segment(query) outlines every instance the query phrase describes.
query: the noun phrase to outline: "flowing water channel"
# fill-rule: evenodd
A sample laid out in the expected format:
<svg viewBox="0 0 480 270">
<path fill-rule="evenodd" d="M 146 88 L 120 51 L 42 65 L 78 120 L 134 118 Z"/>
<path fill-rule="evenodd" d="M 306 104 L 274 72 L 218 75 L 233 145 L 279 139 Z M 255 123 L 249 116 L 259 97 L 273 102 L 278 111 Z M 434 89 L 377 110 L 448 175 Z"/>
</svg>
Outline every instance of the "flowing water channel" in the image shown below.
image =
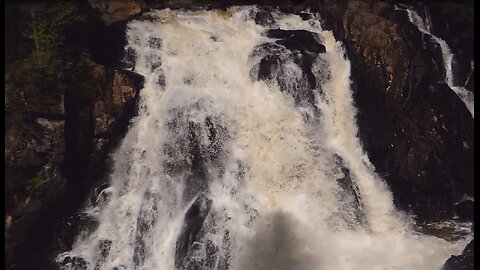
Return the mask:
<svg viewBox="0 0 480 270">
<path fill-rule="evenodd" d="M 340 42 L 336 41 L 331 31 L 322 29 L 318 17 L 313 14 L 302 16 L 272 12 L 267 17 L 256 7 L 233 7 L 225 11 L 198 11 L 166 10 L 154 11 L 128 24 L 126 49 L 134 70 L 145 77 L 144 89 L 140 92 L 138 113 L 121 145 L 113 154 L 114 166 L 109 185 L 85 207 L 84 213 L 99 222 L 97 228 L 78 234 L 72 250 L 58 255 L 58 261 L 64 261 L 66 257 L 77 259 L 61 266 L 65 269 L 232 269 L 238 270 L 283 269 L 390 269 L 439 269 L 451 255 L 461 253 L 469 238 L 451 242 L 414 231 L 412 218 L 396 210 L 388 187 L 375 171 L 359 141 L 350 83 L 350 65 Z"/>
</svg>

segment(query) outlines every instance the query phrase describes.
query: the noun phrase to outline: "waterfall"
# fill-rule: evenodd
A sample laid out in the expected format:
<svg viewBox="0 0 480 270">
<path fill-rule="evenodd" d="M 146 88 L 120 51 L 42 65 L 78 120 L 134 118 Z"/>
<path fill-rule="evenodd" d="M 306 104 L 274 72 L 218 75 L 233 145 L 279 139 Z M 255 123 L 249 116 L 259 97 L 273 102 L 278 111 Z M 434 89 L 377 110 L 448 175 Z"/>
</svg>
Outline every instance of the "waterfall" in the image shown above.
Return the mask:
<svg viewBox="0 0 480 270">
<path fill-rule="evenodd" d="M 431 24 L 430 19 L 427 12 L 425 20 L 415 11 L 411 8 L 401 6 L 401 7 L 396 6 L 396 10 L 401 10 L 406 12 L 408 16 L 410 22 L 416 26 L 421 33 L 429 36 L 439 45 L 441 49 L 445 74 L 444 76 L 445 82 L 455 93 L 463 102 L 474 118 L 474 94 L 466 89 L 464 85 L 458 85 L 454 83 L 453 64 L 454 58 L 453 60 L 454 55 L 451 50 L 447 43 L 442 39 L 436 36 L 431 33 Z M 473 73 L 473 62 L 471 62 L 472 71 Z"/>
<path fill-rule="evenodd" d="M 99 222 L 97 228 L 79 233 L 71 250 L 58 255 L 57 262 L 64 262 L 62 269 L 255 269 L 439 269 L 450 255 L 460 253 L 469 238 L 451 242 L 414 231 L 411 218 L 395 209 L 390 191 L 369 161 L 359 141 L 350 83 L 350 65 L 341 43 L 335 40 L 331 31 L 323 30 L 316 15 L 301 16 L 272 11 L 267 12 L 255 7 L 233 7 L 225 11 L 157 10 L 129 23 L 127 33 L 128 61 L 134 64 L 134 70 L 145 77 L 145 83 L 140 95 L 138 113 L 121 145 L 113 154 L 114 166 L 109 187 L 104 189 L 85 206 L 84 213 Z"/>
</svg>

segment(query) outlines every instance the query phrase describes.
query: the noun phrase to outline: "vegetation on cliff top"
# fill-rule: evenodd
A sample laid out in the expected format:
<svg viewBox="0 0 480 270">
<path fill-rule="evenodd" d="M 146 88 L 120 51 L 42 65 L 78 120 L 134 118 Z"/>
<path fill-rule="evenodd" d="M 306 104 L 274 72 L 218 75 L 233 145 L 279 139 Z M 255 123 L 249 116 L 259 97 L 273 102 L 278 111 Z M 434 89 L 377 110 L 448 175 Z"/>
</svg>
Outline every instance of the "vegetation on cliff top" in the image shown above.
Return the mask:
<svg viewBox="0 0 480 270">
<path fill-rule="evenodd" d="M 5 53 L 5 118 L 6 136 L 13 137 L 6 146 L 10 151 L 24 151 L 25 146 L 39 141 L 43 132 L 36 120 L 38 116 L 59 120 L 64 118 L 63 98 L 66 91 L 75 91 L 90 94 L 95 90 L 90 79 L 91 68 L 88 59 L 87 49 L 71 40 L 71 33 L 75 27 L 82 26 L 86 21 L 86 13 L 81 10 L 77 2 L 69 1 L 45 2 L 7 2 Z M 31 164 L 24 164 L 20 161 L 6 155 L 6 177 L 5 186 L 7 195 L 5 199 L 6 211 L 13 207 L 13 200 L 18 200 L 26 196 L 41 197 L 44 191 L 43 186 L 45 176 L 40 168 Z"/>
<path fill-rule="evenodd" d="M 65 81 L 83 83 L 78 80 L 71 79 L 86 69 L 82 56 L 86 52 L 65 45 L 66 33 L 73 25 L 84 22 L 86 16 L 80 13 L 76 3 L 71 1 L 60 1 L 53 3 L 44 2 L 9 4 L 15 6 L 13 11 L 17 18 L 12 22 L 8 22 L 16 31 L 6 35 L 5 86 L 5 98 L 6 128 L 13 127 L 25 129 L 33 112 L 56 113 L 51 111 L 52 106 L 60 104 L 59 100 L 64 90 Z"/>
</svg>

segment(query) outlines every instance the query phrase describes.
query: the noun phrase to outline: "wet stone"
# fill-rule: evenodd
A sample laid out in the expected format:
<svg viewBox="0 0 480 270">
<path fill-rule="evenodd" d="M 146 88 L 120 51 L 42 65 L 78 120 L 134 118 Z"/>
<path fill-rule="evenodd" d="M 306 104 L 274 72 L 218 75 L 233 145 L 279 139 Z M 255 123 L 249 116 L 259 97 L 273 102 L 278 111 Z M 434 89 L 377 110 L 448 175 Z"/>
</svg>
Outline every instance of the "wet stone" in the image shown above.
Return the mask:
<svg viewBox="0 0 480 270">
<path fill-rule="evenodd" d="M 443 268 L 443 270 L 473 270 L 474 268 L 474 240 L 472 240 L 465 248 L 461 255 L 456 256 L 454 255 L 449 258 L 446 262 Z"/>
<path fill-rule="evenodd" d="M 156 37 L 149 37 L 148 40 L 148 46 L 153 49 L 160 49 L 161 47 L 161 39 Z"/>
<path fill-rule="evenodd" d="M 272 16 L 270 12 L 266 11 L 260 11 L 256 13 L 255 18 L 255 23 L 260 24 L 258 25 L 268 26 L 272 25 L 274 22 L 273 16 Z"/>
<path fill-rule="evenodd" d="M 326 52 L 325 46 L 321 44 L 317 37 L 316 38 L 317 34 L 306 30 L 293 30 L 273 29 L 268 30 L 266 35 L 271 38 L 280 39 L 275 42 L 284 46 L 290 50 L 297 50 L 303 52 L 322 53 Z"/>
<path fill-rule="evenodd" d="M 77 257 L 70 258 L 69 256 L 64 259 L 64 261 L 60 264 L 64 267 L 71 270 L 85 270 L 89 269 L 86 267 L 88 266 L 86 262 L 83 258 Z"/>
<path fill-rule="evenodd" d="M 466 200 L 455 204 L 454 209 L 456 215 L 462 220 L 464 220 L 473 221 L 474 215 L 474 202 L 471 200 Z"/>
<path fill-rule="evenodd" d="M 101 240 L 99 243 L 98 250 L 99 248 L 99 257 L 96 264 L 95 269 L 95 270 L 99 270 L 101 269 L 103 264 L 109 253 L 112 241 L 110 240 Z"/>
<path fill-rule="evenodd" d="M 195 248 L 194 244 L 197 240 L 197 236 L 200 231 L 207 216 L 209 212 L 211 207 L 212 201 L 205 196 L 204 194 L 200 194 L 192 205 L 186 213 L 185 216 L 184 223 L 181 234 L 177 240 L 175 258 L 175 264 L 177 268 L 188 265 L 188 262 L 185 262 L 189 255 Z M 189 269 L 187 268 L 181 268 L 184 269 Z"/>
<path fill-rule="evenodd" d="M 76 236 L 80 234 L 81 232 L 87 235 L 94 231 L 98 225 L 98 221 L 94 220 L 93 218 L 86 215 L 76 215 L 62 220 L 55 225 L 55 236 L 56 246 L 59 251 L 65 251 L 71 249 L 75 240 Z"/>
<path fill-rule="evenodd" d="M 134 49 L 130 47 L 127 47 L 127 48 L 125 51 L 123 62 L 124 66 L 125 64 L 127 68 L 134 68 L 136 60 L 138 56 Z"/>
<path fill-rule="evenodd" d="M 106 205 L 109 201 L 111 196 L 111 192 L 108 189 L 110 184 L 108 183 L 103 183 L 96 188 L 94 189 L 93 194 L 91 197 L 91 202 L 93 206 L 102 205 Z"/>
</svg>

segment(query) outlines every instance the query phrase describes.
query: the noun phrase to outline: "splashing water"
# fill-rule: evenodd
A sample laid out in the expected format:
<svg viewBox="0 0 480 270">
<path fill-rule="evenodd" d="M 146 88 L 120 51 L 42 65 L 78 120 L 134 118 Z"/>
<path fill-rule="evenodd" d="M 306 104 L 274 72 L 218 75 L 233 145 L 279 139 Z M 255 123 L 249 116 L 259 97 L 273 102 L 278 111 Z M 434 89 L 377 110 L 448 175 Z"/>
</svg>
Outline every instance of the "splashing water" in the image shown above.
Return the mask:
<svg viewBox="0 0 480 270">
<path fill-rule="evenodd" d="M 272 23 L 267 26 L 256 24 L 254 18 L 258 10 L 254 7 L 234 7 L 226 11 L 154 11 L 147 15 L 155 19 L 129 22 L 127 35 L 129 52 L 137 72 L 145 76 L 145 84 L 140 96 L 139 111 L 120 147 L 113 155 L 115 165 L 109 188 L 102 191 L 103 201 L 86 206 L 85 213 L 98 221 L 98 227 L 92 232 L 78 235 L 72 250 L 58 256 L 59 262 L 68 256 L 82 259 L 88 269 L 383 269 L 439 269 L 450 255 L 461 252 L 468 238 L 452 242 L 415 232 L 410 219 L 395 210 L 389 188 L 375 172 L 359 142 L 349 78 L 350 66 L 340 43 L 335 40 L 332 32 L 323 30 L 315 16 L 305 20 L 297 16 L 272 12 Z M 283 46 L 271 45 L 278 40 L 265 34 L 270 28 L 288 31 L 305 30 L 291 33 L 311 34 L 325 46 L 325 52 L 298 56 L 298 52 L 288 53 Z M 259 48 L 274 48 L 280 64 L 272 72 L 282 77 L 258 80 L 255 76 L 270 52 Z M 295 60 L 312 56 L 311 70 L 315 78 L 311 88 L 301 83 L 305 80 L 305 72 Z M 291 93 L 305 90 L 314 94 L 313 102 L 298 102 Z"/>
</svg>

